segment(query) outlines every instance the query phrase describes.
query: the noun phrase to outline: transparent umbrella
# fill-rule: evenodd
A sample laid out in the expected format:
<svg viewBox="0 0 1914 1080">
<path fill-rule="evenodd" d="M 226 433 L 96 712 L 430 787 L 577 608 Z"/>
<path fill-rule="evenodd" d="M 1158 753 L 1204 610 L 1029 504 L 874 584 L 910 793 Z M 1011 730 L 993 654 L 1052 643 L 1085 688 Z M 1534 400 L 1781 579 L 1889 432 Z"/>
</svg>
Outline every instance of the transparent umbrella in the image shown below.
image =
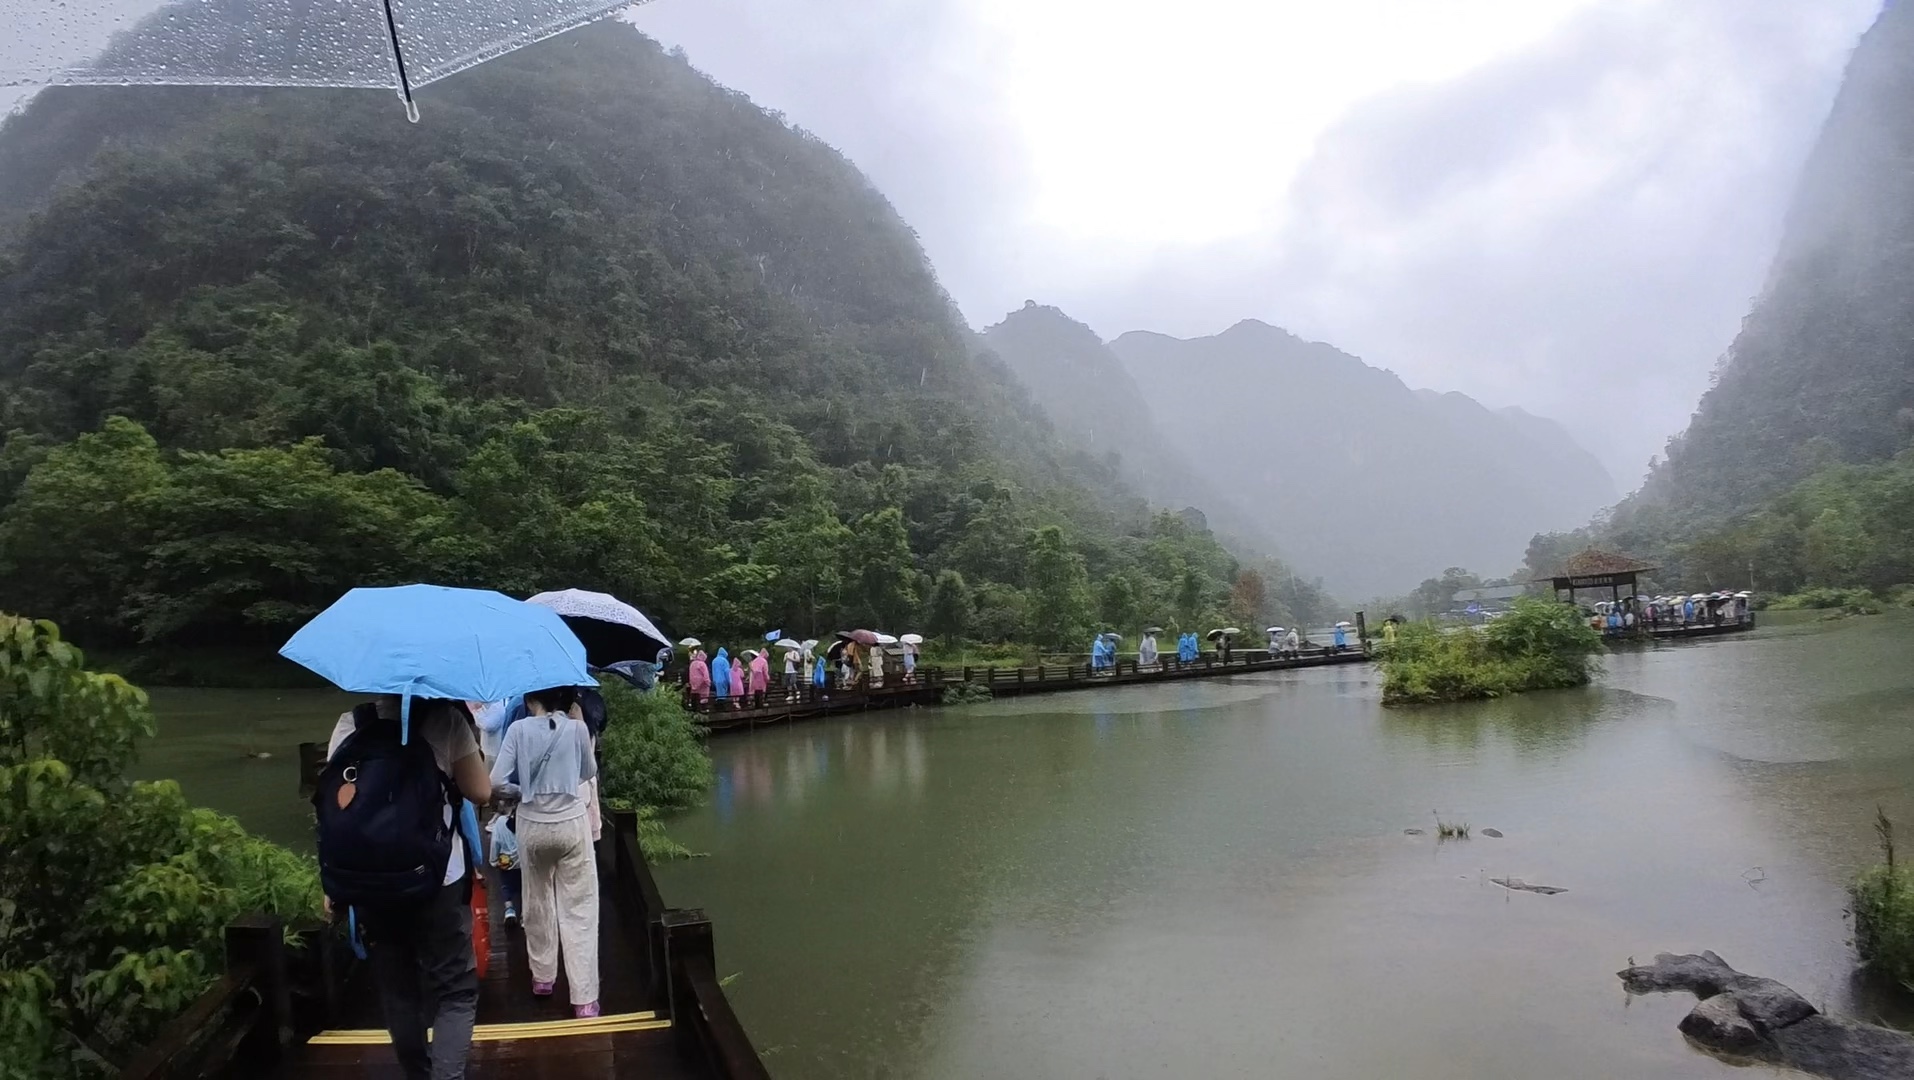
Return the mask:
<svg viewBox="0 0 1914 1080">
<path fill-rule="evenodd" d="M 388 87 L 398 92 L 411 119 L 418 119 L 413 90 L 519 48 L 614 13 L 644 0 L 0 0 L 0 86 L 103 84 Z"/>
</svg>

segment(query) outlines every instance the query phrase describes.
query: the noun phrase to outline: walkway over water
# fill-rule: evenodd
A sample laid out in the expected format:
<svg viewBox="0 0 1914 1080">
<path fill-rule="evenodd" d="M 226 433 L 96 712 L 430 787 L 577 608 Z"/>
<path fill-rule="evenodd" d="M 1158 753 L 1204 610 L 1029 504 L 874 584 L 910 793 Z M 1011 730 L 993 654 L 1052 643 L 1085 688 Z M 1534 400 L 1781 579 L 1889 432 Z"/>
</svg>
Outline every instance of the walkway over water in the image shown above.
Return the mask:
<svg viewBox="0 0 1914 1080">
<path fill-rule="evenodd" d="M 472 1080 L 533 1077 L 764 1080 L 768 1075 L 727 1001 L 715 969 L 711 925 L 701 912 L 667 909 L 638 846 L 636 814 L 614 810 L 598 851 L 601 885 L 601 1018 L 573 1020 L 563 978 L 550 998 L 534 999 L 522 933 L 502 926 L 502 903 L 490 905 L 490 958 L 481 989 L 468 1076 Z M 390 1046 L 368 964 L 354 960 L 338 934 L 316 927 L 301 933 L 302 949 L 286 950 L 278 924 L 263 920 L 228 930 L 229 972 L 122 1075 L 128 1080 L 194 1076 L 296 1080 L 403 1077 Z"/>
<path fill-rule="evenodd" d="M 1096 672 L 1087 663 L 1011 668 L 972 666 L 957 668 L 921 667 L 909 678 L 893 671 L 881 685 L 846 689 L 806 685 L 793 692 L 774 690 L 764 696 L 762 705 L 731 709 L 723 698 L 702 706 L 688 700 L 703 723 L 714 732 L 876 709 L 939 705 L 950 688 L 968 686 L 1002 697 L 1147 684 L 1369 661 L 1371 655 L 1360 646 L 1344 649 L 1310 648 L 1293 657 L 1281 657 L 1264 650 L 1237 650 L 1226 660 L 1215 653 L 1205 653 L 1186 664 L 1169 655 L 1152 667 L 1142 668 L 1133 660 L 1119 660 L 1113 668 Z"/>
</svg>

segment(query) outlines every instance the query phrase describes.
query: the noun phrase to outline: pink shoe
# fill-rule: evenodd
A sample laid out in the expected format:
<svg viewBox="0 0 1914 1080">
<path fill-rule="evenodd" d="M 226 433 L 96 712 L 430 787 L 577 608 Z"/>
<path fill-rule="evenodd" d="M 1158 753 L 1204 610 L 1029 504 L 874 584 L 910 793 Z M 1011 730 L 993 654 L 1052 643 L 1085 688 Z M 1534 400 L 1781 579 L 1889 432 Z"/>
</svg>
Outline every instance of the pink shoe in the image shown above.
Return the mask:
<svg viewBox="0 0 1914 1080">
<path fill-rule="evenodd" d="M 595 1018 L 601 1016 L 601 1004 L 597 1001 L 586 1004 L 574 1006 L 574 1018 Z"/>
<path fill-rule="evenodd" d="M 532 992 L 535 997 L 548 997 L 552 995 L 554 991 L 554 982 L 548 981 L 544 982 L 534 981 L 533 983 Z"/>
</svg>

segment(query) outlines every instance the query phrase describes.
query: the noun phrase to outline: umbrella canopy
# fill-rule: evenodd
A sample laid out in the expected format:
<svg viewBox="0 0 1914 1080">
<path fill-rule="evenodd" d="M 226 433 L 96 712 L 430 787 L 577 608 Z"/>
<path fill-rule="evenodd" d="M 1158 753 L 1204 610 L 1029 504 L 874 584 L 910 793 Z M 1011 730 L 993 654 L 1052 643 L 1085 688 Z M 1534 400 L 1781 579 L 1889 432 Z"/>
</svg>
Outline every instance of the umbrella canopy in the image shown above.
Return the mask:
<svg viewBox="0 0 1914 1080">
<path fill-rule="evenodd" d="M 1155 634 L 1164 633 L 1164 628 L 1157 626 L 1151 626 L 1143 628 L 1142 633 L 1147 634 Z"/>
<path fill-rule="evenodd" d="M 408 117 L 417 120 L 412 91 L 490 59 L 619 11 L 634 0 L 325 0 L 318 2 L 179 0 L 67 0 L 61 4 L 7 0 L 0 2 L 0 85 L 94 84 L 300 86 L 391 88 L 404 100 Z"/>
<path fill-rule="evenodd" d="M 1335 627 L 1347 629 L 1352 628 L 1353 624 L 1346 621 L 1341 621 L 1334 623 Z"/>
<path fill-rule="evenodd" d="M 702 645 L 700 640 L 693 637 L 687 637 L 677 642 L 680 646 L 688 648 L 696 648 Z"/>
<path fill-rule="evenodd" d="M 594 666 L 605 667 L 626 660 L 655 657 L 660 649 L 669 649 L 670 642 L 648 617 L 636 608 L 605 593 L 569 589 L 556 592 L 544 592 L 531 597 L 525 602 L 556 611 L 585 646 L 588 659 Z"/>
<path fill-rule="evenodd" d="M 1101 636 L 1112 641 L 1121 641 L 1123 636 L 1118 633 L 1114 632 L 1106 632 Z"/>
<path fill-rule="evenodd" d="M 805 647 L 803 643 L 793 639 L 787 638 L 779 639 L 775 644 L 776 648 L 801 650 Z"/>
<path fill-rule="evenodd" d="M 852 641 L 862 645 L 870 645 L 877 644 L 879 639 L 875 632 L 865 629 L 857 629 L 848 631 L 839 631 L 835 634 L 838 639 Z"/>
<path fill-rule="evenodd" d="M 1285 632 L 1285 628 L 1281 626 L 1271 626 L 1266 628 L 1265 632 L 1269 634 L 1280 634 Z"/>
<path fill-rule="evenodd" d="M 386 588 L 354 588 L 299 629 L 279 652 L 348 692 L 403 695 L 402 726 L 409 734 L 409 703 L 414 696 L 490 702 L 553 686 L 597 685 L 588 671 L 584 646 L 554 611 L 489 591 L 418 584 Z"/>
<path fill-rule="evenodd" d="M 924 639 L 921 635 L 914 633 L 907 633 L 900 636 L 899 640 L 906 644 L 915 645 L 919 645 L 923 643 Z"/>
<path fill-rule="evenodd" d="M 897 644 L 899 640 L 897 637 L 886 633 L 879 632 L 874 635 L 876 643 L 882 645 L 890 645 Z"/>
</svg>

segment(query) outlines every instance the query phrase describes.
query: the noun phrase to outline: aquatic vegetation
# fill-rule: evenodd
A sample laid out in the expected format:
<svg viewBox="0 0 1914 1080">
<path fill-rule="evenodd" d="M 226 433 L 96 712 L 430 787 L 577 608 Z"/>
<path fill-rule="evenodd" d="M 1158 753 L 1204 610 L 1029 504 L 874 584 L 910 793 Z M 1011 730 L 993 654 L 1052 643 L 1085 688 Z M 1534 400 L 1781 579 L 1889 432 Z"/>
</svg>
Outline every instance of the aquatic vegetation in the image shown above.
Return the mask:
<svg viewBox="0 0 1914 1080">
<path fill-rule="evenodd" d="M 1875 825 L 1885 861 L 1862 872 L 1850 885 L 1851 910 L 1854 920 L 1854 941 L 1857 953 L 1865 966 L 1914 991 L 1914 870 L 1897 862 L 1893 822 L 1878 807 Z"/>
<path fill-rule="evenodd" d="M 1431 811 L 1436 820 L 1436 833 L 1438 841 L 1447 840 L 1465 840 L 1470 838 L 1471 827 L 1467 822 L 1456 823 L 1444 821 L 1437 812 Z"/>
<path fill-rule="evenodd" d="M 1601 638 L 1570 606 L 1545 600 L 1519 599 L 1508 613 L 1479 630 L 1442 631 L 1427 622 L 1404 625 L 1395 642 L 1379 649 L 1384 676 L 1384 705 L 1401 705 L 1486 699 L 1535 690 L 1587 685 L 1597 669 Z"/>
<path fill-rule="evenodd" d="M 705 731 L 674 693 L 642 693 L 617 680 L 606 677 L 601 684 L 608 711 L 607 726 L 600 740 L 600 792 L 607 806 L 638 810 L 640 845 L 646 857 L 654 861 L 687 857 L 694 854 L 667 835 L 659 814 L 700 804 L 714 781 L 713 767 L 704 745 Z"/>
<path fill-rule="evenodd" d="M 942 696 L 942 704 L 946 706 L 955 706 L 990 701 L 995 696 L 988 686 L 970 683 L 955 683 L 946 687 Z"/>
</svg>

